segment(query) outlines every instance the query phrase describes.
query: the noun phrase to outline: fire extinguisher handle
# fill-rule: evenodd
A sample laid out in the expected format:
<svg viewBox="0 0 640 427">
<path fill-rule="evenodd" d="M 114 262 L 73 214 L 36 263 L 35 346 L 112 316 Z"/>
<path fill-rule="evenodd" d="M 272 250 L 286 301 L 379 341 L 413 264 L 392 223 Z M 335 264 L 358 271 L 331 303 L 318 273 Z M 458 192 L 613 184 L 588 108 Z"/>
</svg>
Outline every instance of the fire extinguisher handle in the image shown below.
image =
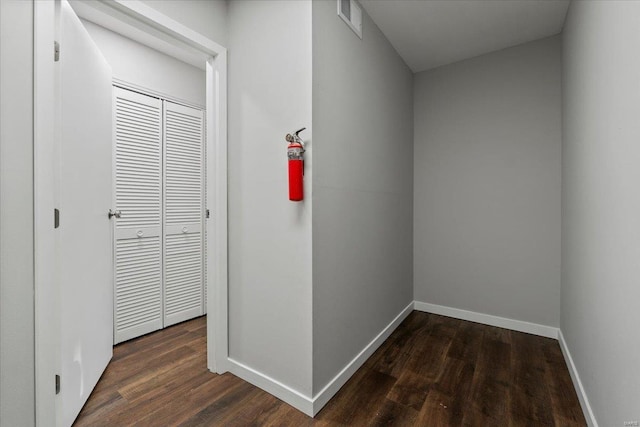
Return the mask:
<svg viewBox="0 0 640 427">
<path fill-rule="evenodd" d="M 302 128 L 294 132 L 292 133 L 294 134 L 289 133 L 285 136 L 285 140 L 290 143 L 292 143 L 297 142 L 302 144 L 303 142 L 299 135 L 300 132 L 304 131 L 307 128 L 305 127 Z"/>
</svg>

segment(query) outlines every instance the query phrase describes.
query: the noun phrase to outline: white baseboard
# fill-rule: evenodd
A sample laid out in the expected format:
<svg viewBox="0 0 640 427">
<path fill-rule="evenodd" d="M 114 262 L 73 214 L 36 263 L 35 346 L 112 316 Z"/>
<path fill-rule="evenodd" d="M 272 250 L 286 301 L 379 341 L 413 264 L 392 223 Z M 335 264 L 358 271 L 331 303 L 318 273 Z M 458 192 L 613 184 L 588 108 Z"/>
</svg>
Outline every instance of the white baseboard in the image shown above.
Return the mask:
<svg viewBox="0 0 640 427">
<path fill-rule="evenodd" d="M 294 407 L 309 416 L 314 416 L 312 399 L 273 378 L 266 375 L 231 358 L 228 358 L 228 364 L 229 372 L 269 393 Z"/>
<path fill-rule="evenodd" d="M 598 427 L 598 424 L 586 394 L 577 370 L 561 330 L 560 329 L 558 336 L 559 343 L 567 365 L 573 384 L 577 394 L 586 420 L 589 427 Z"/>
<path fill-rule="evenodd" d="M 415 310 L 446 316 L 474 322 L 537 335 L 555 339 L 558 339 L 559 328 L 543 325 L 512 319 L 459 309 L 445 306 L 422 302 L 415 301 Z"/>
<path fill-rule="evenodd" d="M 317 414 L 339 390 L 366 361 L 380 346 L 414 309 L 414 303 L 412 302 L 407 306 L 351 361 L 319 392 L 313 397 L 313 415 Z"/>
<path fill-rule="evenodd" d="M 569 370 L 579 397 L 581 404 L 590 427 L 598 427 L 567 348 L 561 333 L 558 328 L 490 315 L 428 303 L 414 301 L 407 306 L 349 363 L 318 393 L 311 398 L 296 390 L 266 375 L 231 358 L 228 359 L 228 368 L 231 373 L 264 390 L 294 407 L 309 416 L 314 417 L 351 377 L 382 344 L 400 324 L 414 309 L 420 311 L 427 312 L 528 333 L 560 340 L 560 346 L 569 366 Z"/>
<path fill-rule="evenodd" d="M 374 339 L 317 394 L 311 398 L 268 376 L 231 358 L 228 358 L 228 368 L 229 372 L 258 387 L 289 404 L 309 416 L 314 417 L 350 378 L 391 334 L 410 313 L 415 306 L 412 301 L 408 306 L 401 311 Z"/>
</svg>

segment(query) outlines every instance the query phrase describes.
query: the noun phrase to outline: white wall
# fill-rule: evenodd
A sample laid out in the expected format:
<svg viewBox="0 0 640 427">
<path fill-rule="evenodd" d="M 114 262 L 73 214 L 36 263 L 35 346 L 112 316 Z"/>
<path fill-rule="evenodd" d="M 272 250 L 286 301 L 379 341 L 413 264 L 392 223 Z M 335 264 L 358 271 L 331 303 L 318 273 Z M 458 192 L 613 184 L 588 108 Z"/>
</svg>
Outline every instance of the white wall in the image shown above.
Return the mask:
<svg viewBox="0 0 640 427">
<path fill-rule="evenodd" d="M 311 309 L 312 293 L 311 251 L 312 147 L 307 151 L 305 178 L 306 200 L 299 203 L 289 201 L 285 134 L 302 127 L 308 127 L 302 135 L 308 141 L 311 137 L 311 1 L 285 1 L 234 1 L 229 4 L 228 174 L 229 181 L 229 350 L 231 358 L 260 372 L 307 396 L 311 395 Z"/>
<path fill-rule="evenodd" d="M 313 389 L 316 394 L 333 378 L 412 301 L 412 149 L 413 141 L 412 96 L 413 75 L 372 20 L 363 12 L 363 39 L 358 38 L 336 14 L 336 1 L 313 1 L 313 116 L 314 138 L 313 289 Z"/>
<path fill-rule="evenodd" d="M 561 88 L 561 40 L 556 36 L 485 55 L 416 75 L 414 98 L 415 145 L 414 182 L 414 286 L 415 300 L 555 327 L 559 326 L 560 268 Z"/>
<path fill-rule="evenodd" d="M 227 46 L 228 32 L 227 18 L 228 0 L 142 0 L 142 2 L 208 38 L 223 46 Z"/>
<path fill-rule="evenodd" d="M 640 308 L 640 194 L 638 189 L 640 181 L 640 57 L 637 50 L 640 45 L 640 2 L 618 1 L 578 1 L 571 4 L 563 37 L 563 146 L 562 261 L 561 329 L 594 413 L 600 426 L 622 426 L 625 421 L 640 420 Z"/>
<path fill-rule="evenodd" d="M 129 39 L 86 20 L 81 21 L 113 70 L 113 77 L 157 91 L 204 107 L 206 103 L 205 92 L 205 71 Z"/>
<path fill-rule="evenodd" d="M 0 415 L 0 426 L 29 426 L 35 424 L 34 321 L 33 191 L 33 3 L 28 1 L 4 0 L 0 2 L 0 152 Z"/>
</svg>

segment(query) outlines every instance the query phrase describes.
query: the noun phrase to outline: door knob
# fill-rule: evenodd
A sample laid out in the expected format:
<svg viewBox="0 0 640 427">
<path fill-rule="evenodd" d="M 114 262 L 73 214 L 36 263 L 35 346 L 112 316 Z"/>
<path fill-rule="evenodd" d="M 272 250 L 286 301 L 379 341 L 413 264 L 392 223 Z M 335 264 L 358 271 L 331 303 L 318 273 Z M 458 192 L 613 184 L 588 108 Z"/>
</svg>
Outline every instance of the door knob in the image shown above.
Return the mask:
<svg viewBox="0 0 640 427">
<path fill-rule="evenodd" d="M 109 209 L 108 216 L 109 220 L 110 219 L 113 217 L 117 218 L 121 218 L 121 211 L 119 210 L 111 211 L 113 210 Z"/>
</svg>

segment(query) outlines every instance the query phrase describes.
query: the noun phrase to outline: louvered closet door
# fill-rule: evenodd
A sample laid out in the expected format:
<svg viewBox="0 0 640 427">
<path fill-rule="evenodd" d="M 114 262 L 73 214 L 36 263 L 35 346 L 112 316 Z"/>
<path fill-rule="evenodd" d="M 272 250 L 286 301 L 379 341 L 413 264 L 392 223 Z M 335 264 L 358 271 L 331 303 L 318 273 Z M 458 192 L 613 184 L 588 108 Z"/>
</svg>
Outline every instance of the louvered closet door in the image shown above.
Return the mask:
<svg viewBox="0 0 640 427">
<path fill-rule="evenodd" d="M 204 304 L 203 255 L 204 251 L 203 232 L 204 204 L 203 160 L 204 148 L 204 116 L 203 111 L 164 101 L 165 147 L 165 203 L 164 207 L 165 229 L 165 274 L 165 301 L 164 305 L 165 327 L 203 314 Z"/>
<path fill-rule="evenodd" d="M 162 100 L 119 88 L 114 88 L 115 104 L 116 144 L 115 164 L 116 176 L 116 209 L 121 211 L 121 218 L 116 220 L 115 263 L 115 344 L 163 327 L 162 308 L 162 225 L 161 220 L 162 198 Z"/>
</svg>

